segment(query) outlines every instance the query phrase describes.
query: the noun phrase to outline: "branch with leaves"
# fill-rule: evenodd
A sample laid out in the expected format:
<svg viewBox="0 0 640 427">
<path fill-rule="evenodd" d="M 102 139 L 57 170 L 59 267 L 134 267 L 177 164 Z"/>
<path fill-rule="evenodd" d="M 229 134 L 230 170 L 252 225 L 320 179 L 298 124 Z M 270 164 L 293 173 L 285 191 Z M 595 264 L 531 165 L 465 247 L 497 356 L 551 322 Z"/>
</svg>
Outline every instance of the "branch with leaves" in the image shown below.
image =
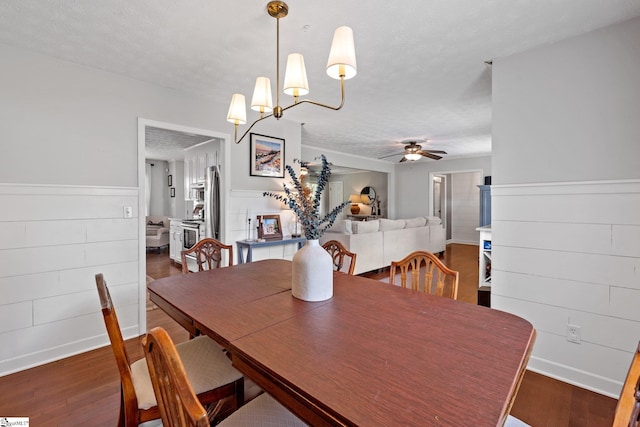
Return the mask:
<svg viewBox="0 0 640 427">
<path fill-rule="evenodd" d="M 331 175 L 330 164 L 323 153 L 321 156 L 322 168 L 317 180 L 316 186 L 314 191 L 304 185 L 304 176 L 298 178 L 292 166 L 287 165 L 286 169 L 291 178 L 291 186 L 283 185 L 284 195 L 271 192 L 264 192 L 262 196 L 267 196 L 272 197 L 289 207 L 297 216 L 303 227 L 306 239 L 311 240 L 317 240 L 333 225 L 337 217 L 344 208 L 349 204 L 348 200 L 335 207 L 327 214 L 320 219 L 321 195 L 328 182 Z M 294 160 L 300 164 L 302 168 L 307 168 L 309 163 L 304 161 Z"/>
</svg>

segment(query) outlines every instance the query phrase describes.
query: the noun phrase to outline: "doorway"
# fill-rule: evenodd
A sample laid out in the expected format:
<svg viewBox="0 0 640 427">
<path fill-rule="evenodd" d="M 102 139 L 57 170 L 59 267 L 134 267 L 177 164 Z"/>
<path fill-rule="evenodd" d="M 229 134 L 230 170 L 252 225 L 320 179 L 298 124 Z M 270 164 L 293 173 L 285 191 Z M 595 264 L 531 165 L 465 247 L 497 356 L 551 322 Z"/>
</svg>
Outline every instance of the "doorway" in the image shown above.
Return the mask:
<svg viewBox="0 0 640 427">
<path fill-rule="evenodd" d="M 229 148 L 230 138 L 229 134 L 164 122 L 138 118 L 138 218 L 139 266 L 139 301 L 145 301 L 147 276 L 146 253 L 146 202 L 147 198 L 146 175 L 147 142 L 153 138 L 167 137 L 161 144 L 165 150 L 156 151 L 152 157 L 167 161 L 184 160 L 184 149 L 207 140 L 216 139 L 220 141 L 219 155 L 216 161 L 221 165 L 220 209 L 222 214 L 220 220 L 221 239 L 225 240 L 227 231 L 225 226 L 228 222 L 225 206 L 225 202 L 229 193 L 230 172 L 225 165 L 230 165 L 230 153 Z M 184 169 L 168 169 L 160 184 L 169 200 L 167 206 L 171 206 L 175 215 L 182 219 L 186 216 L 182 213 L 188 211 L 188 206 L 184 203 L 185 208 L 181 208 L 177 198 L 184 202 L 186 198 L 184 180 Z M 144 304 L 140 304 L 139 319 L 139 325 L 146 325 L 146 309 Z M 173 147 L 174 155 L 170 154 L 166 147 Z M 167 263 L 170 255 L 166 253 Z M 171 205 L 172 201 L 176 206 Z"/>
<path fill-rule="evenodd" d="M 435 175 L 432 177 L 433 181 L 433 215 L 440 218 L 446 231 L 445 236 L 446 240 L 451 240 L 450 217 L 450 210 L 448 209 L 447 198 L 447 188 L 448 190 L 447 181 L 447 175 Z"/>
<path fill-rule="evenodd" d="M 475 229 L 479 223 L 479 185 L 483 184 L 483 170 L 464 170 L 457 171 L 430 172 L 428 181 L 430 198 L 429 199 L 429 215 L 440 217 L 445 228 L 447 243 L 478 244 L 478 233 Z"/>
</svg>

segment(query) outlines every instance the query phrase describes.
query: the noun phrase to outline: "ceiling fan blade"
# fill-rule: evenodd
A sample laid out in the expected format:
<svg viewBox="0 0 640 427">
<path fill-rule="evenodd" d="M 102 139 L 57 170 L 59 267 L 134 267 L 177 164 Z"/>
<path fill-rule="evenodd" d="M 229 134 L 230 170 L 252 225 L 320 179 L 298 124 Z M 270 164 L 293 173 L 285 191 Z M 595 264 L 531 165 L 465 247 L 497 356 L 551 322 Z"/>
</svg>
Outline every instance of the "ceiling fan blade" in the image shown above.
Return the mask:
<svg viewBox="0 0 640 427">
<path fill-rule="evenodd" d="M 393 153 L 395 154 L 391 154 L 380 157 L 378 157 L 378 159 L 389 158 L 387 157 L 397 156 L 402 154 L 404 153 Z"/>
<path fill-rule="evenodd" d="M 437 160 L 441 159 L 443 157 L 434 154 L 428 153 L 430 152 L 423 152 L 425 151 L 421 152 L 422 156 L 427 157 L 432 159 Z"/>
<path fill-rule="evenodd" d="M 424 152 L 439 154 L 447 154 L 447 152 L 440 150 L 421 150 Z"/>
<path fill-rule="evenodd" d="M 407 161 L 406 157 L 403 156 L 399 162 L 400 163 Z"/>
</svg>

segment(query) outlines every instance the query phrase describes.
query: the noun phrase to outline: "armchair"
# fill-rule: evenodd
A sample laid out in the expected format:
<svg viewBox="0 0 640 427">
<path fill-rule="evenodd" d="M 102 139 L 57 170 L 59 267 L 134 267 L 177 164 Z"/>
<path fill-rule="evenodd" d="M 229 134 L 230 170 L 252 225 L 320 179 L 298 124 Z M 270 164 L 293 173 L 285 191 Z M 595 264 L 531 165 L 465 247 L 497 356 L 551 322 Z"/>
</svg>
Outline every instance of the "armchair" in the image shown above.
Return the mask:
<svg viewBox="0 0 640 427">
<path fill-rule="evenodd" d="M 169 246 L 169 221 L 168 217 L 156 216 L 146 216 L 146 249 L 155 249 L 159 252 L 163 246 Z"/>
</svg>

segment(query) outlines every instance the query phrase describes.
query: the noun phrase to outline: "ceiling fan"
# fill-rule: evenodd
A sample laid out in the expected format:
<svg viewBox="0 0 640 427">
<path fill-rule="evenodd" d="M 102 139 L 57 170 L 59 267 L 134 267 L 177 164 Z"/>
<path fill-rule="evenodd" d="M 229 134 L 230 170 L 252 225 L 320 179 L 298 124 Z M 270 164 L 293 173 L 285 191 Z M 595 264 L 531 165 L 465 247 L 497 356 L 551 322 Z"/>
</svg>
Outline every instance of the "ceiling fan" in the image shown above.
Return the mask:
<svg viewBox="0 0 640 427">
<path fill-rule="evenodd" d="M 404 155 L 399 162 L 401 163 L 407 161 L 414 161 L 418 160 L 423 157 L 427 157 L 436 160 L 443 158 L 437 154 L 448 154 L 444 151 L 440 150 L 423 150 L 421 145 L 417 144 L 417 141 L 408 141 L 408 144 L 404 146 Z M 393 156 L 398 154 L 397 153 L 380 157 L 380 159 Z"/>
</svg>

